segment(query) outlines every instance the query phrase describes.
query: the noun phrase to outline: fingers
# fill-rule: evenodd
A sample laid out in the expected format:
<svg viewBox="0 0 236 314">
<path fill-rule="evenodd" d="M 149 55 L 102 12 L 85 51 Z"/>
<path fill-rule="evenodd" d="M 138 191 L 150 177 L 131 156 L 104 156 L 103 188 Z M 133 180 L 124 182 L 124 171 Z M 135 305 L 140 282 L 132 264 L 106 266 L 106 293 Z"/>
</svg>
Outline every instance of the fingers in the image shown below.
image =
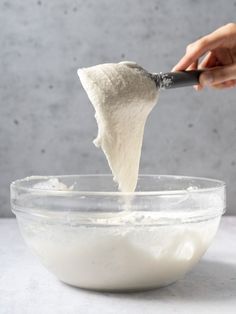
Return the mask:
<svg viewBox="0 0 236 314">
<path fill-rule="evenodd" d="M 198 69 L 198 60 L 197 60 L 193 63 L 186 69 L 187 71 L 196 70 Z M 193 86 L 195 90 L 199 91 L 199 90 L 203 88 L 200 86 L 200 84 L 196 85 Z"/>
<path fill-rule="evenodd" d="M 227 47 L 231 48 L 233 41 L 235 45 L 236 24 L 230 23 L 218 29 L 210 34 L 203 37 L 191 44 L 187 46 L 186 52 L 184 56 L 177 64 L 173 69 L 174 71 L 183 70 L 187 68 L 198 59 L 207 52 L 215 49 L 221 47 Z"/>
<path fill-rule="evenodd" d="M 197 60 L 189 66 L 186 70 L 190 70 L 188 71 L 192 70 L 196 70 L 198 67 L 198 60 Z"/>
<path fill-rule="evenodd" d="M 217 89 L 222 89 L 231 88 L 236 86 L 236 80 L 231 80 L 229 81 L 228 81 L 221 83 L 213 85 L 212 84 L 212 88 Z"/>
<path fill-rule="evenodd" d="M 235 63 L 233 59 L 231 54 L 230 49 L 223 48 L 219 48 L 214 51 L 218 64 L 215 66 L 222 66 L 229 65 Z"/>
<path fill-rule="evenodd" d="M 236 80 L 236 64 L 233 64 L 235 65 L 216 67 L 204 72 L 200 75 L 200 84 L 203 86 L 212 86 L 214 85 L 223 83 L 227 81 Z"/>
<path fill-rule="evenodd" d="M 185 70 L 189 65 L 193 63 L 197 60 L 208 51 L 213 49 L 217 47 L 220 43 L 222 40 L 222 38 L 219 38 L 214 35 L 215 36 L 209 35 L 206 36 L 193 43 L 187 46 L 186 53 L 184 56 L 177 64 L 174 68 L 174 71 L 181 70 Z"/>
<path fill-rule="evenodd" d="M 218 62 L 217 59 L 216 55 L 212 52 L 209 52 L 202 61 L 199 65 L 199 69 L 201 69 L 215 67 L 219 64 L 216 63 Z"/>
<path fill-rule="evenodd" d="M 230 83 L 226 86 L 229 88 L 234 87 L 236 86 L 236 80 L 232 80 L 228 82 Z"/>
<path fill-rule="evenodd" d="M 216 57 L 214 53 L 213 52 L 209 52 L 199 65 L 198 69 L 204 69 L 214 67 L 218 65 L 218 62 Z M 194 86 L 195 90 L 199 91 L 203 89 L 204 87 L 204 86 L 200 84 L 196 87 L 195 88 Z"/>
</svg>

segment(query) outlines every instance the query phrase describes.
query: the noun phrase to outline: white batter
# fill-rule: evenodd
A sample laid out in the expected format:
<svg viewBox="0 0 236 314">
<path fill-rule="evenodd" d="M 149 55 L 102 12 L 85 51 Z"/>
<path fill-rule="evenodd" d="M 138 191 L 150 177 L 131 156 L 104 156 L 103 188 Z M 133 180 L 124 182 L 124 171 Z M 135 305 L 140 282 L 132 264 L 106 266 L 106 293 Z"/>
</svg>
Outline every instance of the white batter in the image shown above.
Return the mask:
<svg viewBox="0 0 236 314">
<path fill-rule="evenodd" d="M 122 62 L 117 64 L 113 63 L 104 64 L 77 70 L 82 84 L 87 93 L 90 100 L 95 108 L 98 127 L 98 135 L 94 142 L 97 147 L 101 147 L 105 154 L 112 172 L 114 176 L 114 180 L 119 183 L 119 189 L 123 192 L 133 192 L 136 188 L 145 122 L 150 112 L 156 104 L 158 97 L 158 91 L 155 83 L 142 68 L 135 63 L 131 62 Z"/>
<path fill-rule="evenodd" d="M 71 210 L 68 196 L 68 209 L 59 212 L 51 210 L 36 211 L 36 217 L 18 214 L 18 222 L 25 241 L 32 250 L 41 260 L 44 265 L 61 280 L 72 285 L 90 289 L 120 291 L 129 290 L 139 290 L 164 286 L 179 279 L 196 264 L 210 244 L 216 232 L 224 206 L 224 198 L 217 192 L 197 194 L 189 192 L 179 198 L 178 202 L 183 211 L 178 211 L 177 218 L 173 218 L 172 200 L 176 207 L 176 196 L 173 201 L 169 195 L 169 207 L 161 211 L 145 210 L 131 210 L 128 215 L 127 212 L 114 212 L 78 211 Z M 44 190 L 74 190 L 73 186 L 68 187 L 57 178 L 52 178 L 47 181 L 43 181 L 34 185 L 36 197 L 39 189 Z M 198 221 L 197 217 L 205 217 L 205 221 Z M 206 219 L 214 213 L 218 217 Z M 32 204 L 34 204 L 35 196 L 32 191 Z M 195 218 L 191 222 L 191 211 Z M 198 210 L 199 203 L 204 207 Z M 193 190 L 197 187 L 191 187 L 188 191 Z M 160 199 L 156 204 L 158 209 Z M 86 199 L 81 197 L 80 202 Z M 104 204 L 109 204 L 104 200 Z M 205 208 L 209 204 L 209 209 Z"/>
<path fill-rule="evenodd" d="M 90 289 L 119 291 L 134 290 L 140 290 L 164 286 L 179 279 L 197 263 L 210 244 L 217 230 L 220 217 L 197 223 L 169 225 L 156 227 L 148 226 L 127 225 L 103 227 L 96 225 L 88 227 L 76 223 L 76 217 L 73 225 L 54 222 L 55 217 L 50 218 L 48 222 L 44 219 L 42 223 L 36 219 L 31 221 L 19 219 L 20 228 L 26 242 L 35 254 L 40 257 L 42 263 L 61 280 L 72 285 Z M 73 222 L 73 215 L 70 211 L 69 217 Z"/>
</svg>

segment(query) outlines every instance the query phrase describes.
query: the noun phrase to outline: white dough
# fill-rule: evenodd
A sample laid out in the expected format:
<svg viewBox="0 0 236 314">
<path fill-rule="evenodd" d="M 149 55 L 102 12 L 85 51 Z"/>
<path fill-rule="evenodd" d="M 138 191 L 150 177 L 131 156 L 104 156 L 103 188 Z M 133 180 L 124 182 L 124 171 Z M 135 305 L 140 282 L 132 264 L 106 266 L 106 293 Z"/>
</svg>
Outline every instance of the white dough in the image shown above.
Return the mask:
<svg viewBox="0 0 236 314">
<path fill-rule="evenodd" d="M 41 182 L 34 184 L 33 188 L 35 189 L 44 190 L 51 190 L 64 191 L 72 189 L 70 188 L 69 188 L 64 184 L 56 178 L 52 178 L 46 181 Z"/>
<path fill-rule="evenodd" d="M 171 283 L 179 279 L 197 263 L 208 247 L 213 239 L 219 224 L 220 216 L 217 218 L 189 224 L 173 224 L 154 227 L 145 225 L 122 225 L 112 226 L 108 221 L 106 229 L 96 224 L 89 226 L 77 224 L 75 228 L 68 224 L 52 223 L 54 216 L 47 224 L 47 220 L 43 223 L 36 219 L 31 221 L 19 219 L 20 228 L 26 242 L 31 249 L 40 259 L 43 264 L 62 281 L 78 287 L 101 290 L 114 291 L 140 290 L 161 287 Z M 68 216 L 73 220 L 71 211 Z"/>
<path fill-rule="evenodd" d="M 88 95 L 88 96 L 94 107 L 96 112 L 95 116 L 98 124 L 98 134 L 94 142 L 97 147 L 101 147 L 105 154 L 112 172 L 114 176 L 114 180 L 119 183 L 119 189 L 123 192 L 133 192 L 136 188 L 145 122 L 150 112 L 156 104 L 158 97 L 158 91 L 155 83 L 148 74 L 148 73 L 135 63 L 131 62 L 123 62 L 119 63 L 113 63 L 103 64 L 87 68 L 79 69 L 78 72 L 81 82 Z"/>
</svg>

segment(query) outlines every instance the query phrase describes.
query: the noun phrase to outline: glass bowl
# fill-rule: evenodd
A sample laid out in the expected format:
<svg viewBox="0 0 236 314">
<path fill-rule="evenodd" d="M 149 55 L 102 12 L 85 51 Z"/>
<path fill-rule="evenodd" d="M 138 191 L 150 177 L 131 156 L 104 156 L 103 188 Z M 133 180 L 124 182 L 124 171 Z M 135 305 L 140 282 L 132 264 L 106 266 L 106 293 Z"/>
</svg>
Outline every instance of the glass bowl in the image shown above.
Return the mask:
<svg viewBox="0 0 236 314">
<path fill-rule="evenodd" d="M 35 176 L 16 181 L 11 184 L 11 200 L 12 210 L 15 214 L 24 240 L 33 253 L 38 256 L 44 266 L 62 281 L 68 284 L 83 288 L 104 291 L 133 291 L 150 289 L 168 285 L 183 277 L 199 260 L 209 246 L 216 233 L 222 215 L 225 209 L 225 182 L 205 178 L 159 175 L 145 175 L 139 176 L 136 193 L 125 193 L 117 192 L 117 186 L 109 175 L 67 175 L 65 176 Z"/>
</svg>

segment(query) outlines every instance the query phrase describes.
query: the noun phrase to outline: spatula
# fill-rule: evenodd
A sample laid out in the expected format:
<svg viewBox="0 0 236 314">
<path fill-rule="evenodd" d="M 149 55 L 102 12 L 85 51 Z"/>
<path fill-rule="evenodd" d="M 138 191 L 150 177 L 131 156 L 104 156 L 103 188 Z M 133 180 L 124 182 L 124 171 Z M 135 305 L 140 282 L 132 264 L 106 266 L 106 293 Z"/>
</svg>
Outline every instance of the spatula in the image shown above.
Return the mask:
<svg viewBox="0 0 236 314">
<path fill-rule="evenodd" d="M 204 71 L 202 70 L 191 70 L 189 71 L 183 71 L 164 73 L 156 73 L 150 74 L 151 77 L 155 82 L 158 88 L 165 89 L 170 89 L 174 88 L 185 87 L 199 84 L 199 80 L 200 74 Z"/>
</svg>

